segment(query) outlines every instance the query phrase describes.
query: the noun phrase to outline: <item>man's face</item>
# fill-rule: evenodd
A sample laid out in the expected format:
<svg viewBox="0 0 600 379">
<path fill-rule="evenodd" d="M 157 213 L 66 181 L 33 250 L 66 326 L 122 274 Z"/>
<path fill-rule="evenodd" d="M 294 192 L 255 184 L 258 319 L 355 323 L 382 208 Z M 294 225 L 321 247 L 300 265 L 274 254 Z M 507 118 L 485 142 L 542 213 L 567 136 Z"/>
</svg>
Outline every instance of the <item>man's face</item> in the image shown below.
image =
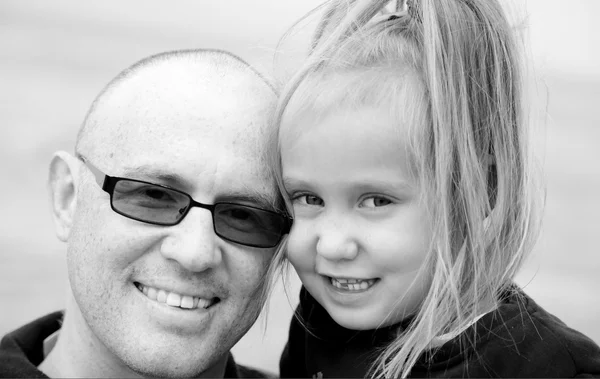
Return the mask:
<svg viewBox="0 0 600 379">
<path fill-rule="evenodd" d="M 194 207 L 180 224 L 167 227 L 147 224 L 123 217 L 111 210 L 109 195 L 101 189 L 83 164 L 80 169 L 77 207 L 68 245 L 68 269 L 72 291 L 78 307 L 84 320 L 80 333 L 92 343 L 98 340 L 114 355 L 136 372 L 161 376 L 192 376 L 209 370 L 241 338 L 254 322 L 261 308 L 260 292 L 268 266 L 275 249 L 252 248 L 225 241 L 214 234 L 211 212 Z M 138 75 L 118 89 L 98 108 L 95 120 L 100 127 L 94 133 L 94 151 L 80 151 L 91 163 L 107 174 L 167 185 L 188 193 L 197 201 L 208 204 L 226 200 L 265 208 L 264 200 L 275 200 L 275 192 L 265 166 L 259 159 L 263 145 L 261 133 L 269 104 L 269 92 L 248 95 L 248 80 L 237 78 L 219 78 L 219 83 L 207 82 L 190 70 L 164 67 Z M 192 297 L 195 309 L 187 309 L 166 304 L 186 296 Z"/>
</svg>

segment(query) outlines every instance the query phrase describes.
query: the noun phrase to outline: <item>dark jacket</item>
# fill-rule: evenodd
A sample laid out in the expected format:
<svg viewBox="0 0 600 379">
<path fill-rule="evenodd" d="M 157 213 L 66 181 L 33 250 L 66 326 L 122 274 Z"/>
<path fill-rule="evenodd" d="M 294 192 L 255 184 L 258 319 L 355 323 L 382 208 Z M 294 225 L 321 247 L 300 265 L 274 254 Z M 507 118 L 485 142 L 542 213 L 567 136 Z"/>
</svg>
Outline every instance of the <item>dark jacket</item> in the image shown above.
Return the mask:
<svg viewBox="0 0 600 379">
<path fill-rule="evenodd" d="M 501 294 L 501 304 L 498 309 L 484 316 L 459 336 L 445 343 L 433 354 L 423 354 L 411 371 L 411 377 L 600 377 L 600 348 L 591 339 L 568 327 L 559 319 L 545 311 L 515 286 Z M 306 329 L 296 318 L 292 319 L 288 341 L 280 361 L 280 374 L 282 378 L 295 377 L 322 378 L 335 377 L 365 377 L 376 356 L 378 350 L 392 340 L 398 325 L 369 331 L 355 331 L 344 328 L 335 323 L 325 310 L 303 287 L 300 296 L 300 304 L 296 311 L 304 321 Z M 467 341 L 475 341 L 474 345 Z"/>
<path fill-rule="evenodd" d="M 47 376 L 36 367 L 44 360 L 43 348 L 44 340 L 60 328 L 63 316 L 63 312 L 55 312 L 34 321 L 6 335 L 0 342 L 0 377 L 26 378 L 47 378 Z M 225 378 L 262 378 L 267 377 L 264 373 L 236 364 L 230 353 L 228 359 L 226 366 L 225 373 Z"/>
</svg>

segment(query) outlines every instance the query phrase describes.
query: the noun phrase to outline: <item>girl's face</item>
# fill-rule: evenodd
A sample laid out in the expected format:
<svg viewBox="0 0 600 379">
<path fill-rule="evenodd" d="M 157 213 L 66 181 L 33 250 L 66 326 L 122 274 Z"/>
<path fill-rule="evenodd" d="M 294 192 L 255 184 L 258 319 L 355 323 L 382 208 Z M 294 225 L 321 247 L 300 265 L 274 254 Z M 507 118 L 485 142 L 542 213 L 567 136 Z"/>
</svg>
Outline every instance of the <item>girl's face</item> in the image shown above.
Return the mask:
<svg viewBox="0 0 600 379">
<path fill-rule="evenodd" d="M 319 119 L 305 113 L 282 128 L 281 143 L 283 175 L 286 190 L 293 203 L 295 221 L 288 240 L 287 253 L 304 285 L 338 324 L 350 329 L 365 330 L 394 324 L 414 313 L 429 288 L 430 278 L 426 270 L 420 270 L 428 253 L 432 232 L 430 219 L 420 196 L 420 189 L 412 171 L 406 138 L 408 126 L 393 120 L 387 108 L 365 107 L 351 110 L 335 110 Z"/>
</svg>

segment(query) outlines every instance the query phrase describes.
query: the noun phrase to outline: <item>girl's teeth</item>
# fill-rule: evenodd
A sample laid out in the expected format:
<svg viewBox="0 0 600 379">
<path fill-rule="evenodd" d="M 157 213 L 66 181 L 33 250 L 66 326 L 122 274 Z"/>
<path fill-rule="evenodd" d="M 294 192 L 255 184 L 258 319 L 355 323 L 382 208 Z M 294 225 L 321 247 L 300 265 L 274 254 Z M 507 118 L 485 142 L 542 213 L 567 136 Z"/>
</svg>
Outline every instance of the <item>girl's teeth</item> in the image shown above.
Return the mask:
<svg viewBox="0 0 600 379">
<path fill-rule="evenodd" d="M 363 291 L 371 287 L 375 283 L 375 279 L 364 280 L 360 279 L 346 279 L 330 278 L 330 281 L 333 286 L 337 288 L 352 291 Z"/>
<path fill-rule="evenodd" d="M 187 295 L 182 295 L 171 292 L 167 292 L 163 290 L 144 286 L 138 283 L 135 285 L 140 291 L 150 299 L 173 307 L 177 307 L 185 309 L 207 308 L 213 304 L 213 300 L 205 299 L 200 299 L 200 298 Z"/>
</svg>

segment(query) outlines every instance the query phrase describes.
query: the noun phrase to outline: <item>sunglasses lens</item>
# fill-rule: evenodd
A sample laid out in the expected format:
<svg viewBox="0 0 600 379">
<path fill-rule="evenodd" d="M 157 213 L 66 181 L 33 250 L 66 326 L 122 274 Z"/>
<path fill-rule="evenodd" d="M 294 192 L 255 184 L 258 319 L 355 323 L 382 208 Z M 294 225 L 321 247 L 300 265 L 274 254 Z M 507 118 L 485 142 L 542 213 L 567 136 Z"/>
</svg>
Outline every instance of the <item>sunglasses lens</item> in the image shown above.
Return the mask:
<svg viewBox="0 0 600 379">
<path fill-rule="evenodd" d="M 174 225 L 182 218 L 190 202 L 189 198 L 184 194 L 158 186 L 137 181 L 121 180 L 116 183 L 112 198 L 112 205 L 114 210 L 122 214 L 132 218 L 151 223 L 162 225 Z"/>
<path fill-rule="evenodd" d="M 284 232 L 286 221 L 285 217 L 277 213 L 237 204 L 221 203 L 217 203 L 214 212 L 215 231 L 224 238 L 242 244 L 257 247 L 267 248 L 276 246 L 279 242 Z"/>
</svg>

